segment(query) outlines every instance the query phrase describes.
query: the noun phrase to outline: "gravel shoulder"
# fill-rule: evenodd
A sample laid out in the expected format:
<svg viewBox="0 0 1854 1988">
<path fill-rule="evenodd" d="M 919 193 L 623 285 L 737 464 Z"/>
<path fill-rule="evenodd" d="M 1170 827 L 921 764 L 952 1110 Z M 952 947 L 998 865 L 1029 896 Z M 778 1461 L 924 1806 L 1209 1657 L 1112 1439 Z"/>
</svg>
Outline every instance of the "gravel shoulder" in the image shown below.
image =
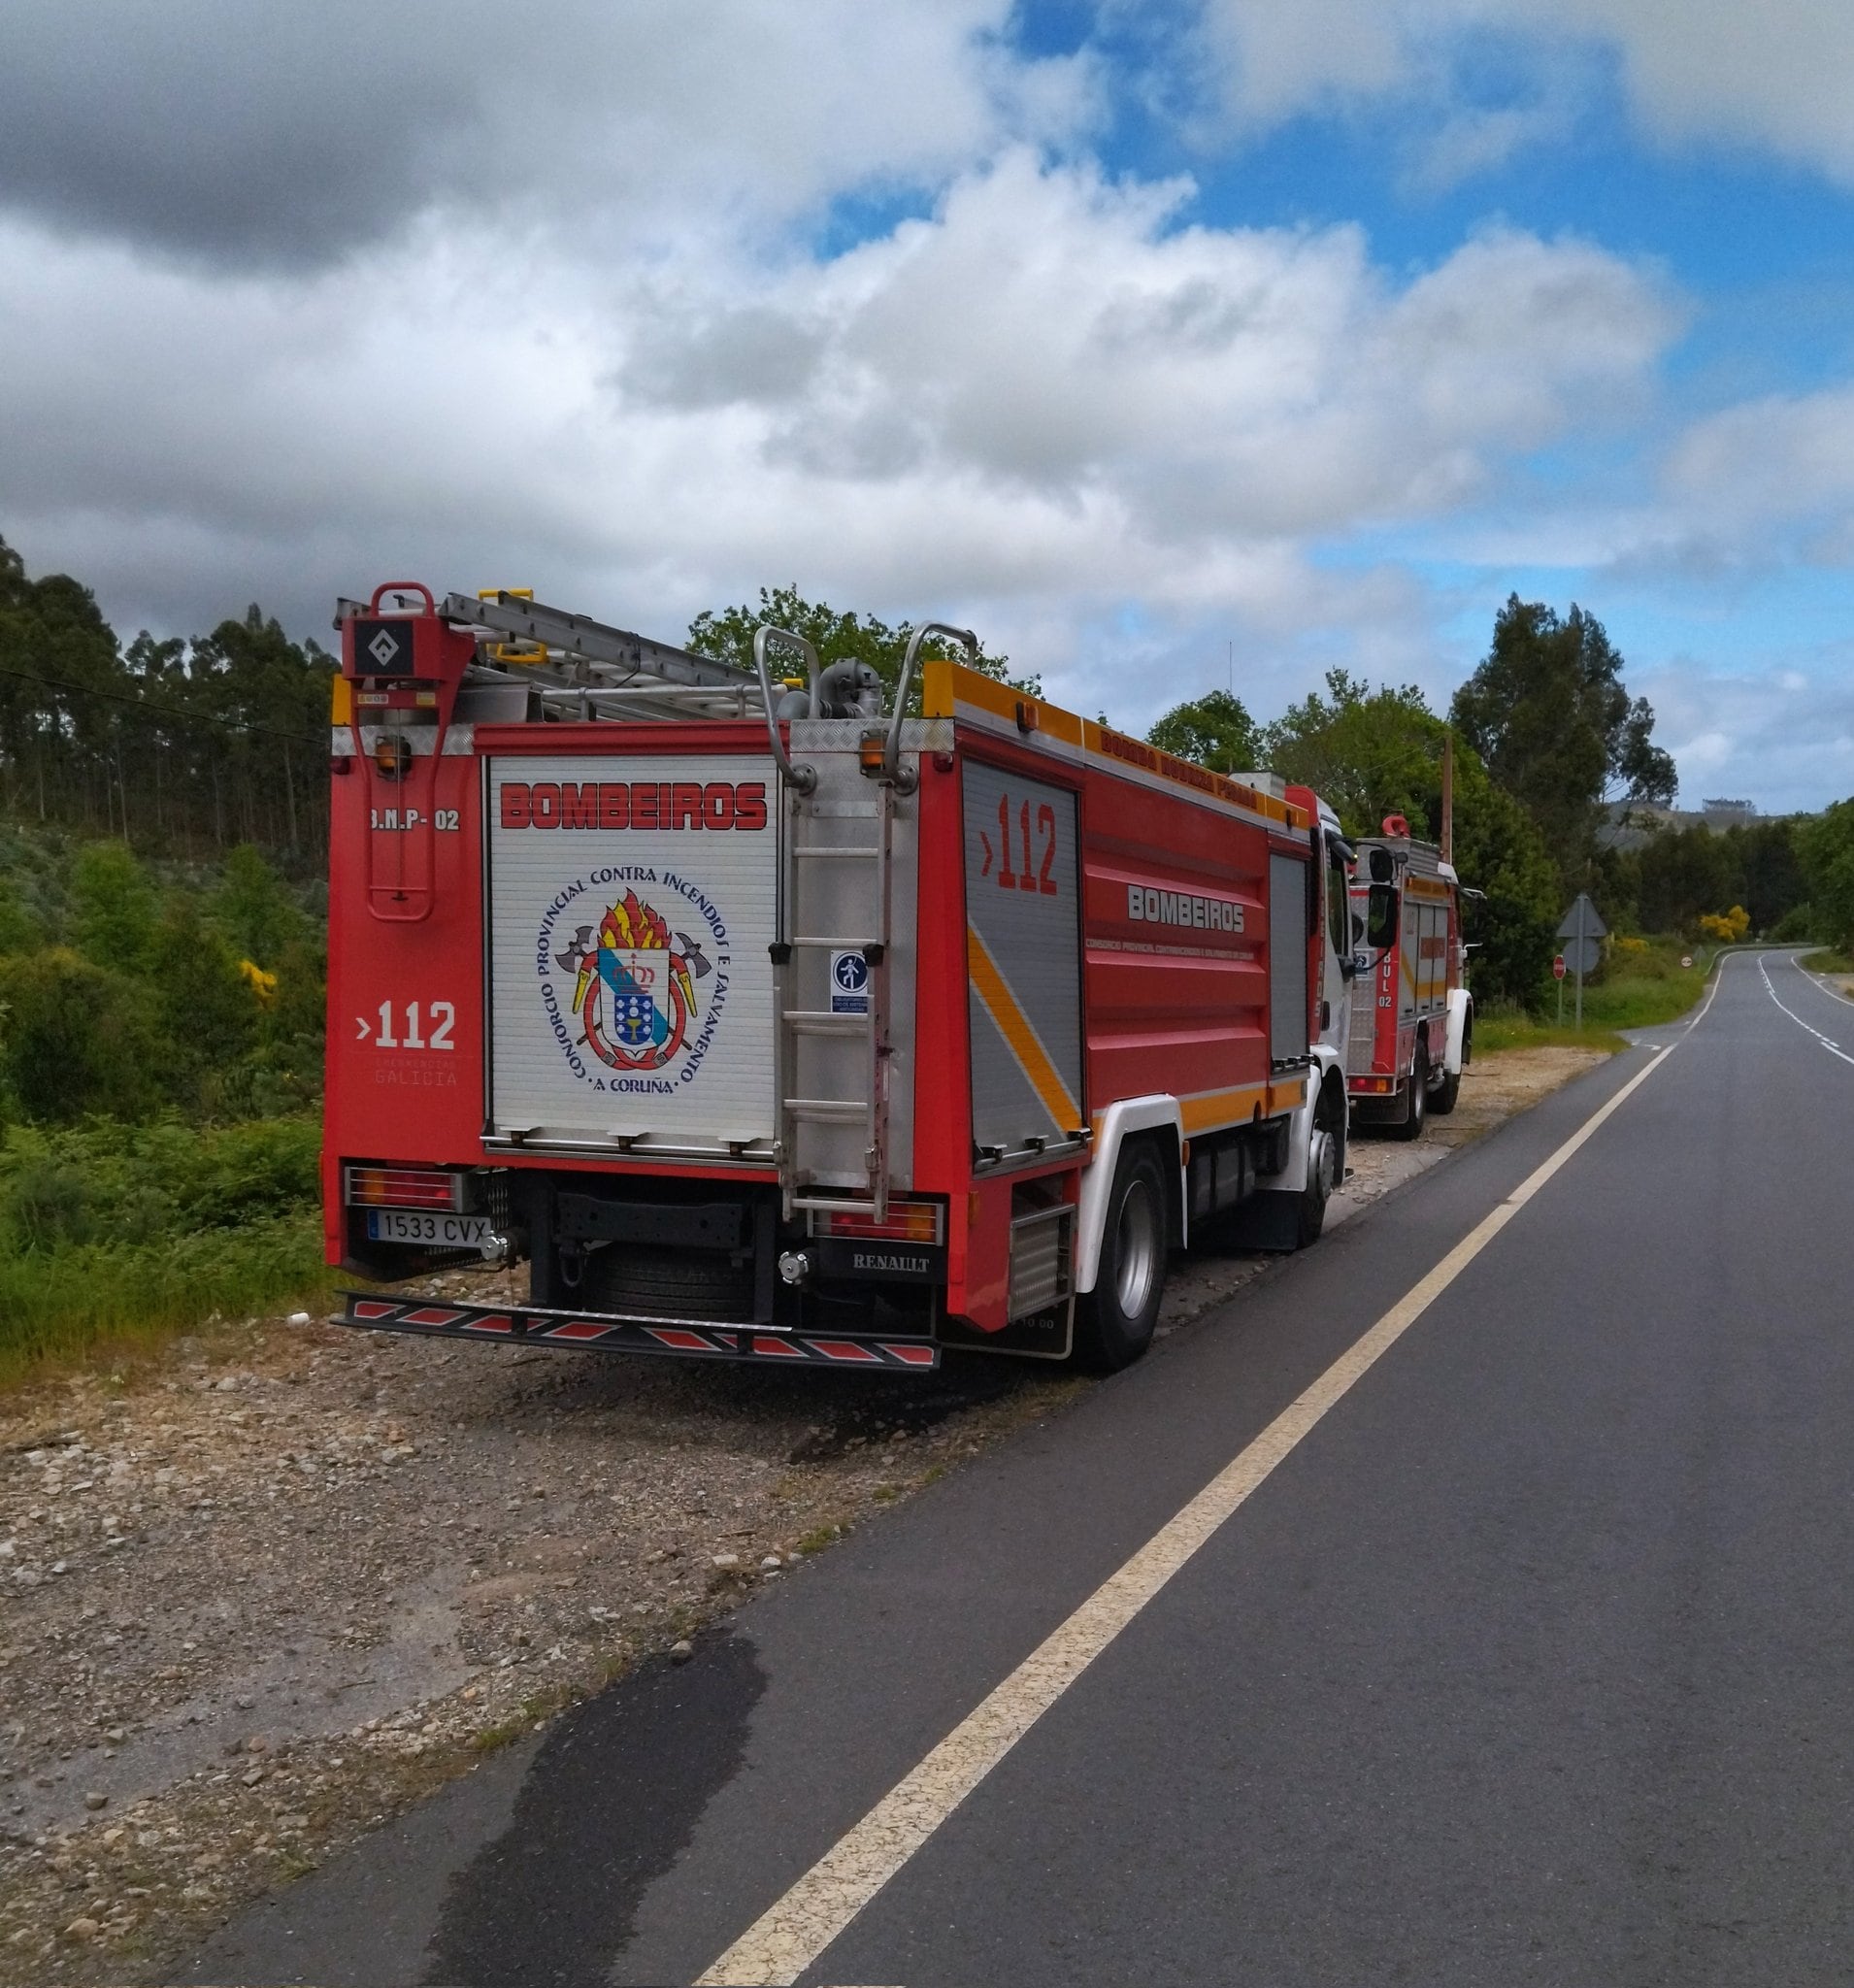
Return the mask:
<svg viewBox="0 0 1854 1988">
<path fill-rule="evenodd" d="M 789 1374 L 353 1334 L 316 1323 L 261 1320 L 214 1326 L 132 1372 L 79 1374 L 0 1398 L 0 1980 L 50 1984 L 149 1979 L 245 1903 L 300 1872 L 652 1651 L 672 1650 L 764 1583 L 1018 1427 L 1060 1411 L 1087 1382 L 1043 1367 L 971 1355 L 931 1377 Z M 1340 1221 L 1602 1059 L 1600 1051 L 1505 1051 L 1470 1071 L 1457 1111 L 1411 1146 L 1360 1138 L 1331 1219 Z M 1197 1254 L 1175 1260 L 1160 1329 L 1178 1331 L 1267 1269 L 1271 1258 Z M 436 1280 L 429 1289 L 494 1293 L 494 1277 Z"/>
</svg>

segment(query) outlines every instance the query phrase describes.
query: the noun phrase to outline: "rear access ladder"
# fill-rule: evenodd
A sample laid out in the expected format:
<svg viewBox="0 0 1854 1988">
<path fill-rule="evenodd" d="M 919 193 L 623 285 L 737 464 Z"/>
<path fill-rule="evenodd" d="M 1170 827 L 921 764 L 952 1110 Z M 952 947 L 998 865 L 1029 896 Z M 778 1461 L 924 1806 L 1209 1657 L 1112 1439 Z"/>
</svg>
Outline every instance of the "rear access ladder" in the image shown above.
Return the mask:
<svg viewBox="0 0 1854 1988">
<path fill-rule="evenodd" d="M 780 1177 L 786 1216 L 797 1210 L 850 1211 L 885 1220 L 889 1188 L 888 1083 L 893 788 L 865 778 L 850 753 L 820 755 L 817 784 L 808 793 L 786 783 L 779 941 L 774 946 Z"/>
</svg>

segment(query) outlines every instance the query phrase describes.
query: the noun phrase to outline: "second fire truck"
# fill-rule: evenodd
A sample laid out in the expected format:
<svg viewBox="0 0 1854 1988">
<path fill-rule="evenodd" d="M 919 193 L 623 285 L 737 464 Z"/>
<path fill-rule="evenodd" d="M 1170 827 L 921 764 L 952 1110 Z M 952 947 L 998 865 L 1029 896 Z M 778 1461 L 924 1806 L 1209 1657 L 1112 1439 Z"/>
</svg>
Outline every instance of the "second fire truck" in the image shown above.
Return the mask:
<svg viewBox="0 0 1854 1988">
<path fill-rule="evenodd" d="M 1352 889 L 1356 975 L 1345 1063 L 1354 1121 L 1383 1127 L 1402 1140 L 1418 1139 L 1429 1113 L 1446 1114 L 1455 1109 L 1463 1071 L 1473 1055 L 1473 998 L 1464 983 L 1466 960 L 1459 911 L 1463 893 L 1455 871 L 1439 846 L 1413 839 L 1405 816 L 1386 816 L 1380 837 L 1360 840 Z"/>
<path fill-rule="evenodd" d="M 1171 1248 L 1208 1237 L 1285 1250 L 1314 1240 L 1344 1164 L 1351 959 L 1345 848 L 1335 817 L 1308 790 L 1209 772 L 910 645 L 892 712 L 866 665 L 821 664 L 801 638 L 762 629 L 749 671 L 505 594 L 444 598 L 406 582 L 343 607 L 334 733 L 325 1201 L 328 1260 L 379 1284 L 481 1262 L 528 1266 L 526 1296 L 504 1304 L 350 1292 L 343 1321 L 389 1331 L 712 1359 L 926 1371 L 951 1346 L 1123 1366 L 1151 1342 Z M 965 631 L 931 628 L 948 648 L 976 646 Z M 922 715 L 905 715 L 918 668 Z"/>
</svg>

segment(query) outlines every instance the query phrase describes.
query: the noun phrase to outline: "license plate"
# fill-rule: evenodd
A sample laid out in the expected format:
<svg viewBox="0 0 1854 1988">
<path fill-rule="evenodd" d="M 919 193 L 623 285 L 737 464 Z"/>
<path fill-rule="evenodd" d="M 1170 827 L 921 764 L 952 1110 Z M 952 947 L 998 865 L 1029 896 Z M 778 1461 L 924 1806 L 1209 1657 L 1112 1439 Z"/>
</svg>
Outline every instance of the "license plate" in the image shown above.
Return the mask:
<svg viewBox="0 0 1854 1988">
<path fill-rule="evenodd" d="M 367 1231 L 371 1241 L 413 1243 L 443 1247 L 482 1247 L 490 1240 L 491 1226 L 486 1216 L 406 1209 L 381 1209 L 368 1210 Z"/>
</svg>

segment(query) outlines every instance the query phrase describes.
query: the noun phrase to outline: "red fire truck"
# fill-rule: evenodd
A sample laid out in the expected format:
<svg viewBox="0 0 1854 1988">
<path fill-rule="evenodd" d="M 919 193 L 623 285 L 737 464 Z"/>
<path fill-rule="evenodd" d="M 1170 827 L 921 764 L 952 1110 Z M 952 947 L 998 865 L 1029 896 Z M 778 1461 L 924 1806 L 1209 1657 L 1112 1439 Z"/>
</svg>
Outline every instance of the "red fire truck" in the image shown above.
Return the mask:
<svg viewBox="0 0 1854 1988">
<path fill-rule="evenodd" d="M 971 635 L 933 624 L 910 641 L 892 715 L 866 665 L 820 663 L 802 638 L 761 629 L 750 672 L 506 594 L 434 596 L 398 582 L 343 606 L 334 730 L 325 1200 L 327 1259 L 378 1285 L 468 1264 L 527 1262 L 528 1298 L 502 1306 L 350 1291 L 340 1320 L 374 1329 L 697 1357 L 927 1371 L 952 1346 L 1122 1366 L 1150 1342 L 1171 1248 L 1208 1233 L 1267 1249 L 1310 1242 L 1344 1166 L 1349 855 L 1333 815 L 1307 790 L 1212 774 L 946 660 L 925 661 L 921 717 L 905 717 L 923 635 L 973 647 Z M 776 656 L 806 664 L 797 683 L 772 675 Z"/>
<path fill-rule="evenodd" d="M 1405 1141 L 1419 1138 L 1428 1113 L 1452 1112 L 1473 1045 L 1473 998 L 1463 982 L 1467 955 L 1461 934 L 1459 879 L 1440 846 L 1413 840 L 1405 816 L 1386 816 L 1381 838 L 1360 839 L 1351 892 L 1355 916 L 1355 989 L 1345 1065 L 1353 1117 L 1361 1125 L 1381 1125 Z"/>
</svg>

